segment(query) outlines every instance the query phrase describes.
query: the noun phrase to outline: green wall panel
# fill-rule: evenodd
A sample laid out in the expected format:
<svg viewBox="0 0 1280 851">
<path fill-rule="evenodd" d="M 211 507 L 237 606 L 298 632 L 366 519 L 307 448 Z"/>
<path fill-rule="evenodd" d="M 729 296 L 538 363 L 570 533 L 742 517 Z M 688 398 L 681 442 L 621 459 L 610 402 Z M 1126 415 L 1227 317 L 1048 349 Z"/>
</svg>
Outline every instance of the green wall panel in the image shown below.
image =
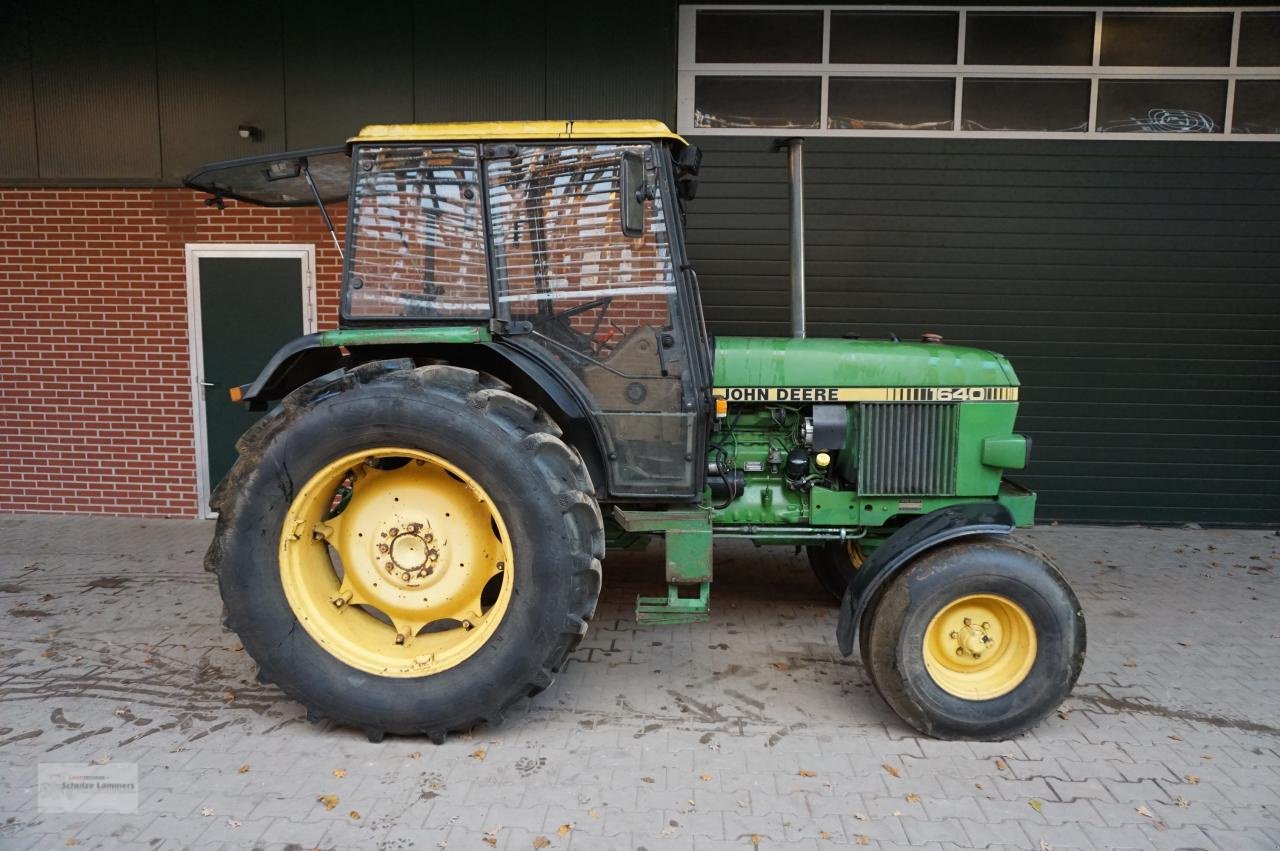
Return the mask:
<svg viewBox="0 0 1280 851">
<path fill-rule="evenodd" d="M 368 123 L 411 123 L 414 115 L 414 6 L 410 0 L 369 0 L 360 4 L 358 14 L 315 14 L 315 3 L 286 0 L 284 33 L 285 57 L 285 94 L 288 145 L 295 149 L 341 143 Z"/>
<path fill-rule="evenodd" d="M 28 178 L 38 177 L 38 160 L 36 142 L 29 32 L 26 8 L 14 0 L 0 0 L 0 127 L 5 128 L 0 134 L 0 175 Z"/>
<path fill-rule="evenodd" d="M 273 0 L 223 0 L 215 6 L 160 2 L 155 9 L 158 55 L 157 64 L 160 118 L 165 178 L 178 180 L 199 165 L 212 161 L 263 154 L 286 149 L 279 4 Z M 237 131 L 240 125 L 258 126 L 263 132 L 261 141 L 242 139 Z M 203 33 L 218 34 L 212 38 L 199 36 Z"/>
<path fill-rule="evenodd" d="M 34 92 L 41 179 L 126 179 L 154 181 L 162 177 L 156 83 L 156 44 L 152 4 L 143 0 L 122 0 L 111 3 L 80 4 L 60 3 L 29 3 Z"/>
<path fill-rule="evenodd" d="M 541 119 L 546 117 L 546 29 L 547 9 L 545 1 L 506 3 L 491 0 L 472 3 L 417 4 L 414 18 L 415 54 L 414 87 L 416 121 Z"/>
<path fill-rule="evenodd" d="M 925 330 L 941 332 L 948 341 L 992 348 L 1009 356 L 1023 381 L 1020 429 L 1034 437 L 1031 467 L 1019 477 L 1041 491 L 1041 517 L 1097 521 L 1280 523 L 1280 160 L 1272 144 L 1247 143 L 888 140 L 810 140 L 805 148 L 808 328 L 812 335 L 917 336 Z M 787 197 L 785 155 L 769 151 L 769 139 L 696 138 L 706 152 L 699 198 L 689 207 L 690 250 L 698 270 L 712 330 L 722 334 L 780 334 L 788 329 Z"/>
</svg>

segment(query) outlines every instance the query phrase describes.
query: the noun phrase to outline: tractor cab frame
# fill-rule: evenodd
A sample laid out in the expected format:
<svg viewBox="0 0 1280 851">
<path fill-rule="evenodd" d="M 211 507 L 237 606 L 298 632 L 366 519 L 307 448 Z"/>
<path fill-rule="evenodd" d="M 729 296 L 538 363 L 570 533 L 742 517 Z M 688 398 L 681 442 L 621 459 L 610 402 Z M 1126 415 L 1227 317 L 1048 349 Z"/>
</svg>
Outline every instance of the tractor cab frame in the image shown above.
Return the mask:
<svg viewBox="0 0 1280 851">
<path fill-rule="evenodd" d="M 367 127 L 346 146 L 217 163 L 188 177 L 186 185 L 211 194 L 215 203 L 229 198 L 267 206 L 317 205 L 328 220 L 327 204 L 348 198 L 339 332 L 304 337 L 275 357 L 256 381 L 239 389 L 242 400 L 259 404 L 281 397 L 290 384 L 333 368 L 333 343 L 357 350 L 366 345 L 448 345 L 460 336 L 485 344 L 506 370 L 539 385 L 538 392 L 582 443 L 604 500 L 694 502 L 702 497 L 706 474 L 703 458 L 709 429 L 711 357 L 695 275 L 685 252 L 680 204 L 693 195 L 700 154 L 658 121 L 581 121 L 440 125 L 424 136 L 420 125 Z"/>
</svg>

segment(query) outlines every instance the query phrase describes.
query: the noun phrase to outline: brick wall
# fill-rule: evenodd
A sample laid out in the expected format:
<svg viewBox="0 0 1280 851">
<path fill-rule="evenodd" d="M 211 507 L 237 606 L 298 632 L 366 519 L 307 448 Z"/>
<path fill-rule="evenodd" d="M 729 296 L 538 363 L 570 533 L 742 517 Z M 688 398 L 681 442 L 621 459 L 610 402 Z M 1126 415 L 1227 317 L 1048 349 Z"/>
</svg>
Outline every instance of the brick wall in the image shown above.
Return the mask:
<svg viewBox="0 0 1280 851">
<path fill-rule="evenodd" d="M 193 517 L 197 510 L 187 328 L 185 250 L 188 243 L 235 242 L 308 243 L 316 245 L 319 327 L 336 325 L 341 261 L 315 209 L 273 210 L 229 203 L 225 212 L 204 205 L 201 195 L 183 190 L 40 189 L 0 188 L 0 447 L 0 512 L 79 512 Z M 332 213 L 339 227 L 346 217 L 340 208 Z"/>
</svg>

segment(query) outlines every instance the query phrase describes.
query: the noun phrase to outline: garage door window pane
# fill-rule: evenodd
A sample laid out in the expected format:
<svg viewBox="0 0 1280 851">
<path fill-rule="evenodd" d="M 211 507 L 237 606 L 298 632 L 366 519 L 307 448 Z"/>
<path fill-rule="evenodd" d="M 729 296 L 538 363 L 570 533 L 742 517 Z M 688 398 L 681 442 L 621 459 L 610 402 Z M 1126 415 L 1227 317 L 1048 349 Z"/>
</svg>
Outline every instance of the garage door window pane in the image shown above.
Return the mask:
<svg viewBox="0 0 1280 851">
<path fill-rule="evenodd" d="M 1233 118 L 1232 133 L 1255 133 L 1280 134 L 1280 80 L 1242 80 L 1237 82 Z"/>
<path fill-rule="evenodd" d="M 954 64 L 957 58 L 958 28 L 958 15 L 954 13 L 912 12 L 850 12 L 832 11 L 829 56 L 832 63 L 860 64 Z"/>
<path fill-rule="evenodd" d="M 1091 65 L 1095 19 L 1092 13 L 1055 14 L 1042 12 L 1020 13 L 971 13 L 967 15 L 965 62 L 970 65 L 1012 64 L 1017 65 Z"/>
<path fill-rule="evenodd" d="M 699 11 L 697 15 L 695 60 L 700 63 L 815 63 L 822 62 L 823 12 L 817 11 Z"/>
<path fill-rule="evenodd" d="M 749 77 L 703 76 L 695 80 L 695 123 L 697 127 L 710 128 L 740 127 L 819 128 L 821 81 L 819 77 Z"/>
<path fill-rule="evenodd" d="M 950 78 L 832 78 L 829 82 L 829 110 L 828 127 L 837 129 L 880 130 L 951 130 L 953 123 L 955 81 Z"/>
<path fill-rule="evenodd" d="M 1228 13 L 1105 13 L 1103 20 L 1100 64 L 1120 66 L 1223 67 L 1229 64 L 1233 15 Z"/>
<path fill-rule="evenodd" d="M 984 79 L 970 78 L 965 80 L 962 109 L 962 129 L 969 131 L 1017 131 L 1084 132 L 1088 125 L 1090 86 L 1089 80 L 1064 80 Z"/>
<path fill-rule="evenodd" d="M 1223 81 L 1180 80 L 1103 80 L 1099 84 L 1099 99 L 1097 111 L 1097 131 L 1102 132 L 1195 133 L 1223 133 L 1227 83 Z"/>
<path fill-rule="evenodd" d="M 1280 12 L 1247 12 L 1242 14 L 1237 64 L 1243 67 L 1272 66 L 1280 66 Z"/>
</svg>

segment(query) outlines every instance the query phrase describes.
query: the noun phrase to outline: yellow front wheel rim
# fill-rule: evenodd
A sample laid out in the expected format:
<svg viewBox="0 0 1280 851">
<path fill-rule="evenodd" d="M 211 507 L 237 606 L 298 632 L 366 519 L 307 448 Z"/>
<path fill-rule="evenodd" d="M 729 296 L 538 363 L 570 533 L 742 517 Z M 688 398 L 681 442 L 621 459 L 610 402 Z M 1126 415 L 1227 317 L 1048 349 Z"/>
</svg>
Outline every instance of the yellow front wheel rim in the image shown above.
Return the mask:
<svg viewBox="0 0 1280 851">
<path fill-rule="evenodd" d="M 949 694 L 971 700 L 988 700 L 1009 693 L 1025 680 L 1035 661 L 1037 652 L 1036 633 L 1030 617 L 1023 608 L 1006 597 L 992 594 L 972 594 L 949 603 L 933 617 L 924 633 L 923 658 L 926 669 L 936 684 Z"/>
<path fill-rule="evenodd" d="M 489 641 L 509 608 L 514 581 L 514 553 L 501 514 L 483 488 L 460 468 L 431 453 L 402 447 L 382 447 L 346 455 L 324 466 L 303 485 L 288 508 L 279 545 L 280 572 L 285 595 L 299 623 L 327 652 L 351 667 L 384 677 L 426 677 L 461 664 Z"/>
</svg>

